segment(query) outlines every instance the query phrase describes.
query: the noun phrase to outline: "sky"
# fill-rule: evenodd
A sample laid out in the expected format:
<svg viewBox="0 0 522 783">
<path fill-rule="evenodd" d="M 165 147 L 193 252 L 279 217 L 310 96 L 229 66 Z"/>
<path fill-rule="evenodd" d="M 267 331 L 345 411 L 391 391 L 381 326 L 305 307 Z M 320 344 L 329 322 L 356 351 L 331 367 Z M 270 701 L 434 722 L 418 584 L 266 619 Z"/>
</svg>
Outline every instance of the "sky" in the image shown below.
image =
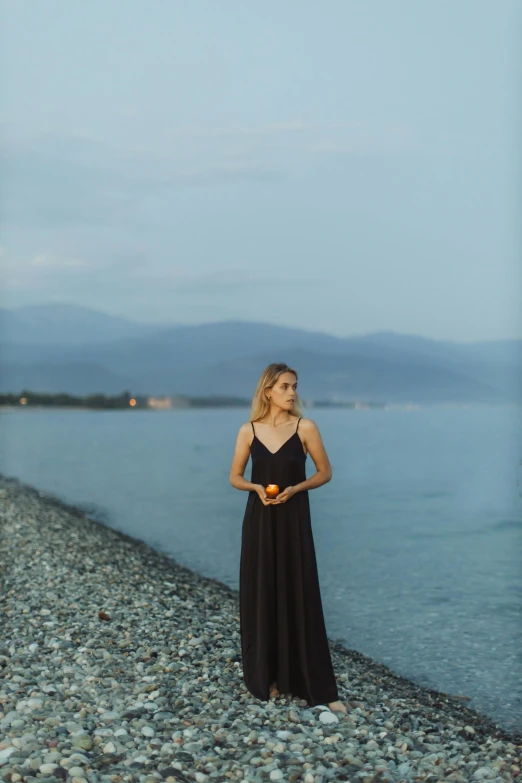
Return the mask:
<svg viewBox="0 0 522 783">
<path fill-rule="evenodd" d="M 287 0 L 280 2 L 141 0 L 2 0 L 0 106 L 1 132 L 0 305 L 8 307 L 57 302 L 74 303 L 142 322 L 170 324 L 240 320 L 261 321 L 348 336 L 386 330 L 446 340 L 471 341 L 522 337 L 520 182 L 522 4 L 516 0 L 424 0 L 327 0 Z"/>
</svg>

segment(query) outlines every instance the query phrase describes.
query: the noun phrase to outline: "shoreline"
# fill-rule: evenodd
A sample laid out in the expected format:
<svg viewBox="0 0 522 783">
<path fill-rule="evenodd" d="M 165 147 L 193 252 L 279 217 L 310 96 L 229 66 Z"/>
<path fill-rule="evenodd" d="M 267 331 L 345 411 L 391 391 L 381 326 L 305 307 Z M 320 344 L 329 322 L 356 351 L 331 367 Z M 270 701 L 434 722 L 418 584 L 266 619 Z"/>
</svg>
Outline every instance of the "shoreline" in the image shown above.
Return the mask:
<svg viewBox="0 0 522 783">
<path fill-rule="evenodd" d="M 516 401 L 496 402 L 445 402 L 441 401 L 430 403 L 417 402 L 407 403 L 387 403 L 371 405 L 363 403 L 357 404 L 327 404 L 317 403 L 313 405 L 304 405 L 304 409 L 309 411 L 326 410 L 344 410 L 353 412 L 360 411 L 369 412 L 409 411 L 426 410 L 436 408 L 448 409 L 501 408 L 518 409 L 522 408 L 522 402 Z M 0 412 L 26 411 L 33 410 L 67 410 L 76 411 L 81 410 L 98 412 L 107 411 L 148 411 L 159 412 L 215 410 L 233 410 L 249 408 L 251 403 L 220 405 L 216 404 L 194 405 L 175 405 L 163 408 L 147 406 L 137 408 L 127 407 L 108 407 L 77 405 L 14 405 L 8 404 L 0 405 Z"/>
<path fill-rule="evenodd" d="M 3 630 L 0 649 L 0 771 L 28 775 L 54 775 L 58 766 L 93 783 L 119 775 L 121 780 L 144 780 L 153 769 L 169 780 L 303 781 L 307 783 L 354 779 L 388 781 L 445 779 L 459 783 L 472 779 L 512 780 L 519 772 L 522 750 L 522 733 L 508 731 L 487 716 L 468 707 L 461 698 L 418 685 L 368 657 L 329 638 L 340 698 L 348 707 L 348 717 L 332 713 L 325 707 L 310 708 L 301 700 L 289 694 L 266 703 L 253 697 L 244 686 L 241 669 L 238 591 L 177 563 L 171 556 L 90 516 L 85 510 L 0 473 L 0 544 Z"/>
</svg>

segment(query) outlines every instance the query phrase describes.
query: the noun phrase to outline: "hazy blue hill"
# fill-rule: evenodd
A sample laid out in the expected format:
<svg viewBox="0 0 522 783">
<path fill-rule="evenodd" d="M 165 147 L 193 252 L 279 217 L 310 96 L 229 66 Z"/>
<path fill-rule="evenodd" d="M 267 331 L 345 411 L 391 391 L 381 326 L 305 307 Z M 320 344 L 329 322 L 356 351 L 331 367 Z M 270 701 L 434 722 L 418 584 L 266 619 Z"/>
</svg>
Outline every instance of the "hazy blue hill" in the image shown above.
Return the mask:
<svg viewBox="0 0 522 783">
<path fill-rule="evenodd" d="M 522 364 L 522 340 L 501 340 L 474 342 L 440 341 L 413 335 L 403 335 L 387 331 L 373 333 L 365 336 L 347 339 L 360 345 L 368 350 L 374 346 L 380 351 L 381 349 L 407 351 L 417 355 L 430 356 L 446 362 L 459 362 L 463 360 L 472 360 L 502 362 Z"/>
<path fill-rule="evenodd" d="M 117 393 L 126 388 L 137 394 L 186 394 L 202 396 L 217 394 L 251 397 L 262 367 L 273 361 L 284 361 L 294 365 L 300 374 L 300 386 L 303 396 L 311 398 L 405 402 L 475 401 L 480 402 L 522 401 L 522 340 L 484 342 L 472 344 L 433 340 L 413 335 L 402 335 L 389 331 L 343 338 L 319 332 L 290 328 L 262 322 L 226 321 L 206 324 L 165 326 L 138 324 L 91 309 L 60 304 L 0 311 L 0 326 L 7 311 L 10 330 L 0 333 L 0 390 L 16 392 L 23 388 L 39 391 L 68 391 L 75 394 L 96 392 Z"/>
<path fill-rule="evenodd" d="M 115 373 L 108 368 L 94 364 L 81 363 L 77 364 L 71 363 L 64 364 L 56 363 L 36 363 L 31 365 L 9 364 L 2 364 L 0 375 L 0 393 L 13 392 L 18 393 L 25 389 L 36 392 L 56 393 L 63 392 L 79 395 L 93 393 L 118 394 L 127 389 L 131 390 L 128 379 Z"/>
<path fill-rule="evenodd" d="M 430 365 L 425 360 L 415 364 L 411 360 L 400 362 L 396 358 L 387 360 L 353 355 L 344 355 L 319 354 L 301 349 L 287 349 L 281 357 L 270 352 L 212 364 L 195 370 L 188 370 L 181 379 L 174 372 L 168 378 L 168 367 L 164 379 L 156 376 L 155 382 L 163 388 L 170 388 L 180 394 L 182 388 L 187 389 L 189 394 L 206 395 L 210 389 L 216 394 L 236 394 L 240 396 L 251 396 L 257 382 L 261 368 L 271 361 L 282 359 L 298 370 L 300 391 L 303 397 L 350 400 L 370 400 L 376 402 L 405 402 L 414 401 L 428 403 L 448 401 L 502 402 L 506 395 L 493 385 L 470 378 L 465 373 Z"/>
<path fill-rule="evenodd" d="M 26 306 L 13 309 L 0 308 L 0 343 L 19 345 L 74 345 L 85 343 L 111 342 L 119 338 L 148 334 L 149 335 L 159 330 L 158 326 L 135 323 L 127 319 L 78 305 L 65 303 Z"/>
<path fill-rule="evenodd" d="M 187 366 L 199 366 L 206 363 L 235 358 L 267 350 L 285 349 L 292 346 L 301 346 L 320 351 L 343 351 L 343 340 L 330 335 L 263 323 L 240 321 L 225 321 L 199 325 L 170 327 L 154 334 L 122 339 L 104 346 L 81 346 L 81 356 L 85 358 L 95 358 L 114 363 L 123 371 L 136 366 L 136 362 L 160 363 L 166 361 L 175 361 Z M 60 356 L 65 359 L 78 355 L 78 345 L 74 349 L 60 350 Z"/>
<path fill-rule="evenodd" d="M 484 343 L 475 343 L 468 346 L 469 354 L 477 359 L 487 361 L 522 366 L 522 341 L 518 340 L 494 341 Z"/>
</svg>

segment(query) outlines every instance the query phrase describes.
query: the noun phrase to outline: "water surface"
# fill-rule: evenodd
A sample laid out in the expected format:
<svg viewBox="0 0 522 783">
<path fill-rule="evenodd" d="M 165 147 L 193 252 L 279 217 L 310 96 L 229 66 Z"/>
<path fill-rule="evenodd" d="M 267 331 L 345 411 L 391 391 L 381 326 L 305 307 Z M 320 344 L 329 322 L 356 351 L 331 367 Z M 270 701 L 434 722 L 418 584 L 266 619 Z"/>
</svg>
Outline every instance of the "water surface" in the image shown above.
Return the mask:
<svg viewBox="0 0 522 783">
<path fill-rule="evenodd" d="M 470 704 L 510 729 L 522 730 L 522 423 L 519 408 L 478 406 L 466 408 L 436 406 L 411 410 L 357 410 L 309 409 L 304 413 L 318 423 L 333 469 L 333 481 L 310 492 L 312 521 L 328 635 L 391 667 L 398 673 L 431 688 L 472 697 Z M 231 488 L 228 478 L 238 427 L 248 419 L 248 409 L 221 410 L 113 411 L 26 409 L 0 412 L 0 472 L 86 508 L 113 527 L 144 540 L 195 570 L 238 589 L 241 524 L 248 493 Z M 307 458 L 307 476 L 315 471 L 311 457 Z"/>
</svg>

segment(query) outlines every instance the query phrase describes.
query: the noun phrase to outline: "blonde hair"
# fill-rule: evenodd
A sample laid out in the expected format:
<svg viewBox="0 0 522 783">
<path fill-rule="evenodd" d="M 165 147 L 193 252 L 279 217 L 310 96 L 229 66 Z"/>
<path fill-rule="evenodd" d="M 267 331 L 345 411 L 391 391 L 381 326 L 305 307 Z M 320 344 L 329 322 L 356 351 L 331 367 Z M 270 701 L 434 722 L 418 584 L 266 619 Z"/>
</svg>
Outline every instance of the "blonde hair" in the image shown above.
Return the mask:
<svg viewBox="0 0 522 783">
<path fill-rule="evenodd" d="M 271 363 L 262 372 L 253 397 L 249 421 L 256 421 L 264 418 L 270 409 L 270 403 L 265 394 L 266 389 L 272 388 L 283 373 L 288 372 L 294 374 L 298 378 L 296 371 L 284 363 Z M 292 413 L 298 416 L 303 416 L 303 405 L 296 389 L 295 396 L 295 401 L 292 409 Z"/>
</svg>

